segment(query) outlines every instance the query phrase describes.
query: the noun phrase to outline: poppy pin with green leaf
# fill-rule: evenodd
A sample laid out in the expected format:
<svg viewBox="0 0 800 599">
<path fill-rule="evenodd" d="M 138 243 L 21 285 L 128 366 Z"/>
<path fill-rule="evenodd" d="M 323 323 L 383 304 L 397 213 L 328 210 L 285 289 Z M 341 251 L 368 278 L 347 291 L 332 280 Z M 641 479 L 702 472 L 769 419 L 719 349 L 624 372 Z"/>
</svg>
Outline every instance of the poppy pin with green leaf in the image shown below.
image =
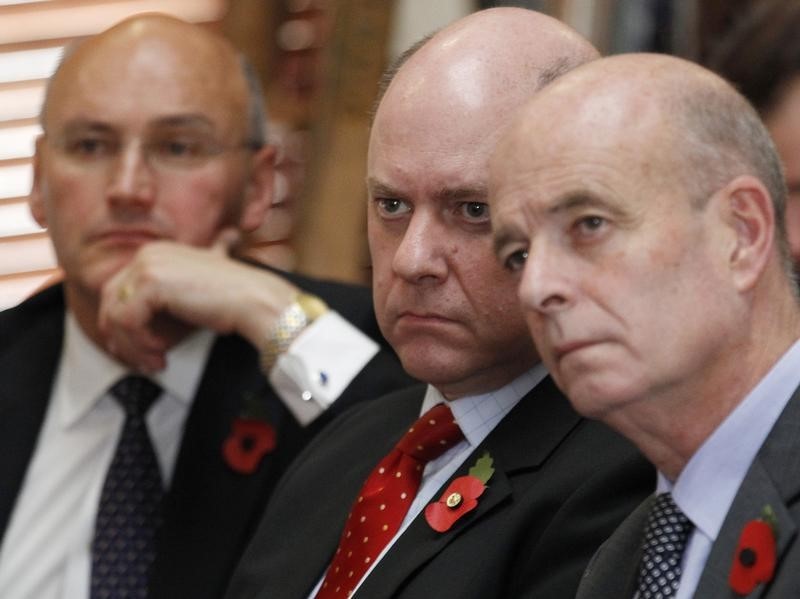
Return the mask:
<svg viewBox="0 0 800 599">
<path fill-rule="evenodd" d="M 426 506 L 425 513 L 426 520 L 431 527 L 438 532 L 446 532 L 463 516 L 477 507 L 479 498 L 487 488 L 486 484 L 494 473 L 493 460 L 487 451 L 470 469 L 468 475 L 454 479 L 438 500 Z"/>
</svg>

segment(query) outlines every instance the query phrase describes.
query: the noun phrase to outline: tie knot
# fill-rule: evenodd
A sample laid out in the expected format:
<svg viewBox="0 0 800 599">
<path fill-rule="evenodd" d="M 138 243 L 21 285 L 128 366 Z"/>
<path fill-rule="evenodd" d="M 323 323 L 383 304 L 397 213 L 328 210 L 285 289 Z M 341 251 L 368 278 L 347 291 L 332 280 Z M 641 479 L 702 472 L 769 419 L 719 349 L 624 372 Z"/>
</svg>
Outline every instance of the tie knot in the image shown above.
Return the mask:
<svg viewBox="0 0 800 599">
<path fill-rule="evenodd" d="M 162 390 L 160 386 L 148 379 L 141 376 L 131 375 L 121 379 L 111 387 L 109 392 L 118 402 L 123 408 L 127 416 L 144 416 L 160 394 Z"/>
<path fill-rule="evenodd" d="M 420 417 L 410 428 L 397 444 L 397 448 L 404 453 L 413 457 L 423 462 L 427 462 L 436 458 L 463 439 L 463 433 L 454 420 L 451 410 L 447 405 L 442 403 L 435 406 Z"/>
<path fill-rule="evenodd" d="M 650 510 L 644 536 L 644 552 L 663 553 L 682 553 L 689 535 L 693 528 L 692 523 L 674 502 L 671 493 L 662 493 L 656 497 Z"/>
</svg>

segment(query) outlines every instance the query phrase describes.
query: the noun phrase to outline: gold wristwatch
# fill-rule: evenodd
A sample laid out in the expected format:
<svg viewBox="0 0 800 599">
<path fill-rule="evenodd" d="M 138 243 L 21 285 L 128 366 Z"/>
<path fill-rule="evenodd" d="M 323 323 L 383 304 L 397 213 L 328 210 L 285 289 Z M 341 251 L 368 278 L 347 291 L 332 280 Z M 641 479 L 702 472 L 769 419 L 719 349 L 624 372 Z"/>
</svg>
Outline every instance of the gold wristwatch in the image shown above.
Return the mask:
<svg viewBox="0 0 800 599">
<path fill-rule="evenodd" d="M 315 295 L 299 292 L 293 301 L 279 316 L 262 348 L 261 355 L 261 367 L 264 373 L 268 375 L 280 355 L 284 353 L 305 328 L 329 309 L 325 302 Z"/>
</svg>

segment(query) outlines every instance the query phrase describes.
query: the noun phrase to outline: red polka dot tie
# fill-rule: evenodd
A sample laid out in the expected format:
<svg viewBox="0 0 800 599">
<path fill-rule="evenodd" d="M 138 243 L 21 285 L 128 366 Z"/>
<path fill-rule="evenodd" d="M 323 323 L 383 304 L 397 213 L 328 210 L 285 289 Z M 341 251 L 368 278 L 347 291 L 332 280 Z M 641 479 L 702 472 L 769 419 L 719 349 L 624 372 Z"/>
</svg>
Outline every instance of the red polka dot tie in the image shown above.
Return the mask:
<svg viewBox="0 0 800 599">
<path fill-rule="evenodd" d="M 101 493 L 92 545 L 91 599 L 145 599 L 147 592 L 149 571 L 155 555 L 155 535 L 160 522 L 163 487 L 157 459 L 146 427 L 145 414 L 161 393 L 161 387 L 141 376 L 128 376 L 114 385 L 110 392 L 126 412 L 126 419 Z"/>
<path fill-rule="evenodd" d="M 315 599 L 336 599 L 349 597 L 351 593 L 371 564 L 397 532 L 417 492 L 425 463 L 438 457 L 464 438 L 447 404 L 438 404 L 415 422 L 395 447 L 370 474 L 349 514 L 339 545 L 318 593 Z"/>
</svg>

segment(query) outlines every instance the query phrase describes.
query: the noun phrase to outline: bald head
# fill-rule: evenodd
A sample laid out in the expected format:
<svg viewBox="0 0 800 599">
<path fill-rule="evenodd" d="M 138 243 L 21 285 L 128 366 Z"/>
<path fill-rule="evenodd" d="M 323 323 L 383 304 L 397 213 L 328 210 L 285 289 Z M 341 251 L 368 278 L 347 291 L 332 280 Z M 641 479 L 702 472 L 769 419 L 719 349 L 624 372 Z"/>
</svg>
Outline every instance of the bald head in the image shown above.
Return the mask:
<svg viewBox="0 0 800 599">
<path fill-rule="evenodd" d="M 436 92 L 451 97 L 446 109 L 459 102 L 465 102 L 464 110 L 481 109 L 483 101 L 500 101 L 504 107 L 517 107 L 534 92 L 560 75 L 583 63 L 598 58 L 598 53 L 590 43 L 564 24 L 541 13 L 523 9 L 506 7 L 479 11 L 464 18 L 412 46 L 390 66 L 381 81 L 378 106 L 389 89 L 393 87 L 405 102 L 415 98 L 425 102 L 425 96 Z"/>
<path fill-rule="evenodd" d="M 583 63 L 599 57 L 596 50 L 583 38 L 564 24 L 541 13 L 519 8 L 495 8 L 474 13 L 441 30 L 409 55 L 402 58 L 402 64 L 391 79 L 376 111 L 370 146 L 370 156 L 386 142 L 398 147 L 422 149 L 439 145 L 448 154 L 461 143 L 469 143 L 469 155 L 480 164 L 479 178 L 483 180 L 487 175 L 489 154 L 501 130 L 530 96 L 560 75 Z M 387 131 L 392 139 L 384 138 Z"/>
<path fill-rule="evenodd" d="M 124 20 L 107 30 L 67 48 L 64 57 L 48 83 L 40 118 L 43 129 L 47 132 L 51 113 L 71 87 L 92 85 L 96 80 L 102 84 L 119 85 L 127 78 L 133 81 L 141 81 L 144 76 L 152 81 L 142 89 L 153 89 L 152 84 L 160 78 L 172 80 L 193 93 L 207 94 L 220 99 L 226 110 L 246 127 L 246 135 L 255 147 L 264 144 L 266 121 L 260 84 L 250 66 L 228 40 L 203 28 L 164 14 L 148 13 Z M 248 114 L 247 120 L 240 119 L 242 114 Z M 138 94 L 131 97 L 133 101 L 138 100 Z"/>
<path fill-rule="evenodd" d="M 530 102 L 522 112 L 512 134 L 501 145 L 507 146 L 500 154 L 515 152 L 546 130 L 547 139 L 556 139 L 564 143 L 586 143 L 587 133 L 591 132 L 591 142 L 600 151 L 627 151 L 633 160 L 640 161 L 640 150 L 655 146 L 661 151 L 658 157 L 653 156 L 648 171 L 662 182 L 675 179 L 675 172 L 683 173 L 680 179 L 694 201 L 701 204 L 713 193 L 738 175 L 752 175 L 761 181 L 769 193 L 774 206 L 778 246 L 783 254 L 787 253 L 783 221 L 786 193 L 779 161 L 768 132 L 749 103 L 723 79 L 696 64 L 667 55 L 629 54 L 606 58 L 577 69 Z M 625 140 L 625 146 L 616 145 L 621 138 Z"/>
</svg>

